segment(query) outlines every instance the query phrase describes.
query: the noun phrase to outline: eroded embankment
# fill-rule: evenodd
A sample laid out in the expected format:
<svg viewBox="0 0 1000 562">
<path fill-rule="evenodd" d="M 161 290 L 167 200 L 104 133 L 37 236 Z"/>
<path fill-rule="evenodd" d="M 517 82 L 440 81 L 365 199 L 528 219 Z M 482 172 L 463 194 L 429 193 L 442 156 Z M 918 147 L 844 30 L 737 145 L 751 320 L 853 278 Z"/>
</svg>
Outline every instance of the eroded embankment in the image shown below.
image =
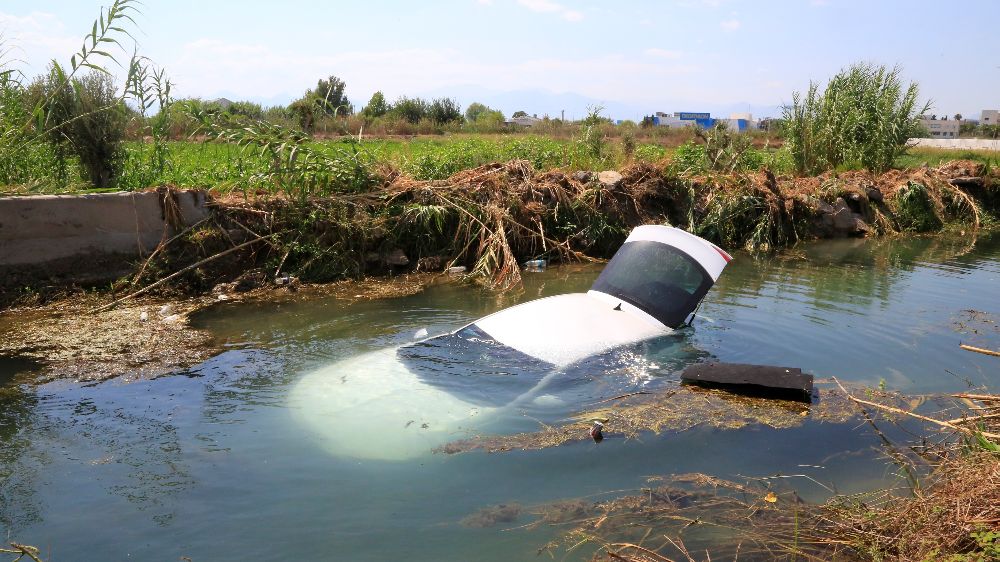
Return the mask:
<svg viewBox="0 0 1000 562">
<path fill-rule="evenodd" d="M 257 268 L 262 282 L 284 273 L 309 281 L 413 270 L 435 272 L 451 266 L 464 266 L 477 279 L 496 289 L 518 285 L 522 261 L 536 258 L 563 261 L 609 258 L 635 225 L 668 222 L 731 249 L 771 250 L 809 239 L 938 231 L 954 223 L 969 231 L 992 224 L 1000 203 L 997 173 L 971 161 L 956 161 L 940 167 L 893 171 L 877 176 L 858 171 L 807 178 L 776 177 L 768 172 L 704 176 L 677 175 L 667 168 L 641 163 L 618 172 L 535 172 L 526 161 L 514 161 L 467 170 L 441 181 L 417 181 L 390 173 L 379 190 L 303 201 L 271 197 L 223 198 L 215 202 L 216 215 L 163 252 L 142 279 L 147 283 L 201 259 L 212 258 L 180 278 L 201 291 Z"/>
</svg>

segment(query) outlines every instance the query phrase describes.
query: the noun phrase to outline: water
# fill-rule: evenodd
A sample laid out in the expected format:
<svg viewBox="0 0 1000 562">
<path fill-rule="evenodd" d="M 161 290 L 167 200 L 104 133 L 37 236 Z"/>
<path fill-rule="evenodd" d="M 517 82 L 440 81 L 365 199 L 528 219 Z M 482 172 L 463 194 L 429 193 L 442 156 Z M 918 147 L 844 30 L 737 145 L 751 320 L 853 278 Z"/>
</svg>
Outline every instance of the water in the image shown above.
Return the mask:
<svg viewBox="0 0 1000 562">
<path fill-rule="evenodd" d="M 723 477 L 806 473 L 846 493 L 898 482 L 867 425 L 806 423 L 797 429 L 778 430 L 755 426 L 726 431 L 703 427 L 630 441 L 610 437 L 599 445 L 583 442 L 548 450 L 499 454 L 423 455 L 400 461 L 346 458 L 329 449 L 289 406 L 289 395 L 309 373 L 347 358 L 408 343 L 420 329 L 439 334 L 517 301 L 588 288 L 599 267 L 556 268 L 527 276 L 523 295 L 502 297 L 448 284 L 405 299 L 348 304 L 334 299 L 282 304 L 225 305 L 196 319 L 226 344 L 226 352 L 188 371 L 150 381 L 88 385 L 58 382 L 35 388 L 13 385 L 10 375 L 33 366 L 0 359 L 0 534 L 43 548 L 46 559 L 59 560 L 240 560 L 339 559 L 362 560 L 528 560 L 557 530 L 502 530 L 531 520 L 485 529 L 467 529 L 457 522 L 485 505 L 517 501 L 527 505 L 641 487 L 649 475 L 700 471 Z M 970 308 L 999 315 L 1000 236 L 981 240 L 937 239 L 823 242 L 782 257 L 756 259 L 740 254 L 710 294 L 695 328 L 643 348 L 641 354 L 603 359 L 552 388 L 558 402 L 524 406 L 492 428 L 520 432 L 566 416 L 579 404 L 647 385 L 673 385 L 686 364 L 710 357 L 726 361 L 796 366 L 821 378 L 830 376 L 915 393 L 958 391 L 972 384 L 1000 384 L 996 359 L 959 350 L 960 341 L 1000 348 L 1000 331 L 980 324 L 977 334 L 960 333 L 954 328 Z M 821 500 L 828 492 L 803 479 L 795 485 L 806 499 Z M 899 431 L 885 426 L 891 437 L 903 438 Z"/>
</svg>

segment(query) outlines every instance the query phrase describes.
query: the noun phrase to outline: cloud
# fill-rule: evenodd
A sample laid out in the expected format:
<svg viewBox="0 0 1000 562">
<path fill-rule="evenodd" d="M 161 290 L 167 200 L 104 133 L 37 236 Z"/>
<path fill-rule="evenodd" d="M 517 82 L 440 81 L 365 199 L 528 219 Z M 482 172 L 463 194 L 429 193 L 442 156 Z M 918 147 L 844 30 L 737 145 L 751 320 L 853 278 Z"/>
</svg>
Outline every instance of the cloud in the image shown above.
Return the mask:
<svg viewBox="0 0 1000 562">
<path fill-rule="evenodd" d="M 742 21 L 735 19 L 731 19 L 720 22 L 720 27 L 724 30 L 728 32 L 732 32 L 737 30 L 742 27 Z"/>
<path fill-rule="evenodd" d="M 161 61 L 170 70 L 179 96 L 217 97 L 221 95 L 273 99 L 299 95 L 331 69 L 348 84 L 348 93 L 355 102 L 362 101 L 375 90 L 381 90 L 391 100 L 402 95 L 411 96 L 470 85 L 498 91 L 541 90 L 552 92 L 572 92 L 598 99 L 640 99 L 644 102 L 656 102 L 664 89 L 680 90 L 691 86 L 691 97 L 703 96 L 697 80 L 677 80 L 681 77 L 701 72 L 700 66 L 674 62 L 670 54 L 655 61 L 617 54 L 586 57 L 536 57 L 517 60 L 484 60 L 471 51 L 456 49 L 404 49 L 343 52 L 331 55 L 305 54 L 262 43 L 244 44 L 206 38 L 180 45 L 174 59 Z M 616 80 L 580 81 L 582 75 L 614 76 Z M 476 100 L 459 100 L 465 104 Z"/>
<path fill-rule="evenodd" d="M 33 71 L 40 72 L 53 57 L 63 62 L 80 48 L 82 37 L 71 36 L 66 32 L 65 27 L 56 15 L 43 12 L 34 12 L 21 16 L 0 12 L 0 33 L 7 49 L 12 50 L 7 56 L 13 59 L 22 59 Z"/>
<path fill-rule="evenodd" d="M 565 20 L 573 22 L 581 21 L 584 17 L 583 13 L 579 11 L 567 8 L 561 4 L 548 0 L 518 0 L 518 4 L 534 12 L 543 13 L 553 13 L 557 14 Z"/>
<path fill-rule="evenodd" d="M 682 54 L 680 51 L 674 50 L 668 50 L 657 48 L 650 48 L 643 51 L 646 55 L 654 57 L 675 60 L 681 58 Z"/>
</svg>

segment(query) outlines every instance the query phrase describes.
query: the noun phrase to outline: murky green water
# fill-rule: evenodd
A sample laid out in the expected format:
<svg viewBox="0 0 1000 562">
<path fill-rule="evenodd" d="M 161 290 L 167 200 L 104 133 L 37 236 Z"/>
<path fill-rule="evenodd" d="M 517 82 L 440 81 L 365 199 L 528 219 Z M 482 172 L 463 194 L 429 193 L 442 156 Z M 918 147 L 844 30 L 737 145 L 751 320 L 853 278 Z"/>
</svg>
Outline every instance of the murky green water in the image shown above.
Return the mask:
<svg viewBox="0 0 1000 562">
<path fill-rule="evenodd" d="M 586 441 L 546 451 L 426 456 L 400 462 L 349 459 L 334 455 L 297 421 L 288 406 L 288 395 L 304 374 L 347 357 L 408 342 L 419 329 L 438 334 L 521 299 L 587 289 L 599 270 L 585 267 L 528 275 L 523 295 L 503 298 L 449 284 L 406 299 L 348 304 L 332 300 L 287 304 L 231 305 L 203 314 L 197 321 L 227 343 L 227 352 L 188 371 L 153 381 L 83 385 L 63 382 L 32 388 L 12 386 L 7 372 L 0 373 L 0 534 L 41 547 L 50 560 L 271 560 L 528 560 L 556 531 L 501 530 L 527 521 L 485 529 L 465 529 L 458 520 L 486 505 L 516 501 L 526 505 L 640 487 L 649 475 L 700 471 L 723 477 L 805 473 L 844 492 L 860 491 L 895 479 L 867 425 L 807 423 L 784 431 L 755 426 L 733 431 L 700 428 L 630 441 L 611 438 L 598 445 Z M 824 242 L 783 257 L 756 260 L 740 254 L 710 294 L 695 328 L 647 348 L 639 370 L 618 364 L 560 387 L 561 403 L 522 410 L 502 420 L 508 431 L 531 429 L 572 412 L 578 404 L 649 384 L 672 384 L 686 364 L 710 357 L 726 361 L 796 366 L 819 377 L 833 376 L 913 393 L 961 390 L 972 384 L 1000 385 L 997 360 L 959 350 L 960 340 L 1000 348 L 1000 333 L 988 326 L 971 335 L 955 331 L 967 308 L 1000 314 L 1000 237 L 979 240 L 941 239 Z M 803 497 L 820 501 L 827 492 L 804 479 L 796 486 Z"/>
</svg>

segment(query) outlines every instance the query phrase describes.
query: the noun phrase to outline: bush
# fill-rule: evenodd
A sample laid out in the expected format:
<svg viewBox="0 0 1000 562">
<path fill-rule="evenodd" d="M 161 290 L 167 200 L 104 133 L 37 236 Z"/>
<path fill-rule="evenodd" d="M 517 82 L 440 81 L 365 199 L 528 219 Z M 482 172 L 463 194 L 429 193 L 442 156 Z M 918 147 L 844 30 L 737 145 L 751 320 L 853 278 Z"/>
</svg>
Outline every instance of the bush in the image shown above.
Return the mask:
<svg viewBox="0 0 1000 562">
<path fill-rule="evenodd" d="M 428 116 L 429 108 L 429 104 L 424 100 L 420 98 L 408 98 L 403 96 L 394 103 L 390 111 L 391 114 L 412 124 L 416 124 Z"/>
<path fill-rule="evenodd" d="M 428 109 L 428 116 L 434 123 L 445 124 L 455 122 L 461 122 L 463 119 L 461 108 L 455 100 L 448 98 L 437 98 L 431 103 Z"/>
<path fill-rule="evenodd" d="M 898 66 L 891 69 L 859 62 L 840 72 L 830 80 L 822 94 L 816 84 L 811 84 L 805 96 L 794 92 L 792 105 L 784 108 L 784 134 L 798 174 L 816 174 L 843 167 L 860 165 L 874 172 L 882 172 L 890 168 L 897 157 L 905 153 L 907 139 L 918 133 L 916 117 L 929 109 L 929 104 L 917 105 L 919 90 L 915 82 L 904 88 Z"/>
</svg>

